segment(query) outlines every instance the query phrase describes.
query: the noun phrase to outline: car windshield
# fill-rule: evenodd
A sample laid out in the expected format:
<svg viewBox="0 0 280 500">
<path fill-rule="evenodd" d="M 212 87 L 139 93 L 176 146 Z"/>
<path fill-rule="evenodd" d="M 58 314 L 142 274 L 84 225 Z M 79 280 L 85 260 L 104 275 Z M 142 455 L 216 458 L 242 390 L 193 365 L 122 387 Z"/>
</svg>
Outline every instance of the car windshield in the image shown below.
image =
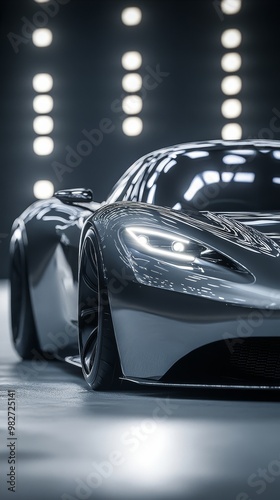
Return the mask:
<svg viewBox="0 0 280 500">
<path fill-rule="evenodd" d="M 122 178 L 110 197 L 109 201 L 124 200 L 139 201 L 169 207 L 176 209 L 193 208 L 200 210 L 223 211 L 261 211 L 280 210 L 280 149 L 266 147 L 261 149 L 249 147 L 229 148 L 220 149 L 216 147 L 210 148 L 183 149 L 175 148 L 157 152 L 142 159 Z"/>
</svg>

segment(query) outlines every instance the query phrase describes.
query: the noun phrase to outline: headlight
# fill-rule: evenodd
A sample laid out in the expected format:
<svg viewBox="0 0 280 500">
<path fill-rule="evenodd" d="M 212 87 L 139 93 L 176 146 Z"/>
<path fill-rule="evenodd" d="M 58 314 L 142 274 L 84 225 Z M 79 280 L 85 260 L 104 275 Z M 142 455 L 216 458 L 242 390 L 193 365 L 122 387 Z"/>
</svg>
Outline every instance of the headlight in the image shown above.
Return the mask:
<svg viewBox="0 0 280 500">
<path fill-rule="evenodd" d="M 131 238 L 131 244 L 147 255 L 156 256 L 165 260 L 169 261 L 186 262 L 184 263 L 193 262 L 196 258 L 196 254 L 199 247 L 188 239 L 162 231 L 154 229 L 139 227 L 130 227 L 126 229 L 128 239 Z"/>
<path fill-rule="evenodd" d="M 214 298 L 218 287 L 231 288 L 234 283 L 251 283 L 255 278 L 241 265 L 225 255 L 199 241 L 176 232 L 158 228 L 138 226 L 131 226 L 123 229 L 120 235 L 120 239 L 137 281 L 143 284 L 186 293 L 197 294 Z"/>
<path fill-rule="evenodd" d="M 239 273 L 246 273 L 247 271 L 236 262 L 224 255 L 198 241 L 194 241 L 176 233 L 145 227 L 138 227 L 127 227 L 125 230 L 126 234 L 125 239 L 127 247 L 139 252 L 139 254 L 146 255 L 152 258 L 158 258 L 160 261 L 168 263 L 187 264 L 185 265 L 194 264 L 188 269 L 194 269 L 198 267 L 200 271 L 205 272 L 206 268 L 213 265 L 221 266 L 230 269 Z"/>
</svg>

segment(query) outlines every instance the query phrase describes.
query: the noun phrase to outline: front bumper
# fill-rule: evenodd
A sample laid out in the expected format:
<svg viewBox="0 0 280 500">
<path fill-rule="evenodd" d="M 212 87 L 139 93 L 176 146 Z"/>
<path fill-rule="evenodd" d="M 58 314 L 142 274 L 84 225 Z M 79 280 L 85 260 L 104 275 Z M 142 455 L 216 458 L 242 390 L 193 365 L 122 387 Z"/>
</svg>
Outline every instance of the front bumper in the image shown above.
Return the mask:
<svg viewBox="0 0 280 500">
<path fill-rule="evenodd" d="M 204 298 L 192 296 L 129 282 L 119 294 L 109 292 L 109 298 L 114 328 L 123 373 L 126 378 L 144 379 L 158 381 L 163 377 L 174 364 L 188 354 L 201 347 L 215 342 L 222 341 L 228 349 L 234 349 L 234 344 L 242 339 L 261 337 L 279 337 L 280 328 L 280 310 L 275 310 L 247 308 L 230 304 L 218 302 Z"/>
</svg>

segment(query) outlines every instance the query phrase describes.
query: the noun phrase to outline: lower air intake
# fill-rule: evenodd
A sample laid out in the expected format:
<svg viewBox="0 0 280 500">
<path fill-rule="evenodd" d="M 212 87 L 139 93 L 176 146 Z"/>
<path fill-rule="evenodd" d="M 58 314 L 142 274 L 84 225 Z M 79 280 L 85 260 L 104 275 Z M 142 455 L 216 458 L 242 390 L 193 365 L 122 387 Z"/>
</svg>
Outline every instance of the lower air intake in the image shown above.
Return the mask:
<svg viewBox="0 0 280 500">
<path fill-rule="evenodd" d="M 270 338 L 240 338 L 220 341 L 212 343 L 197 349 L 179 360 L 172 367 L 165 375 L 162 379 L 163 382 L 176 383 L 223 384 L 263 385 L 275 385 L 280 386 L 280 338 L 268 337 Z"/>
<path fill-rule="evenodd" d="M 267 378 L 280 380 L 280 340 L 277 338 L 254 338 L 250 339 L 239 339 L 243 342 L 239 344 L 235 344 L 233 352 L 230 357 L 230 362 L 232 366 L 237 368 L 241 372 L 248 375 Z"/>
</svg>

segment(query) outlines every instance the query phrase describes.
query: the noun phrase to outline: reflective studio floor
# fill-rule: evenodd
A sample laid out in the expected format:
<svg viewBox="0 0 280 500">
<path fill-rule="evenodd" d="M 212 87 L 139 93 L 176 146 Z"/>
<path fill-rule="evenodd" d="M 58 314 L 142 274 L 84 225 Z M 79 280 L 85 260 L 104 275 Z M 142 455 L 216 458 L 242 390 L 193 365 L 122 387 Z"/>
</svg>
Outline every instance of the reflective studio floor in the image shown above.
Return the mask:
<svg viewBox="0 0 280 500">
<path fill-rule="evenodd" d="M 280 482 L 280 400 L 278 393 L 239 393 L 228 391 L 170 391 L 139 389 L 133 385 L 124 387 L 121 392 L 97 393 L 88 390 L 79 369 L 56 362 L 21 362 L 11 347 L 9 337 L 8 292 L 7 282 L 0 282 L 0 308 L 1 330 L 0 353 L 1 368 L 0 415 L 0 499 L 4 500 L 12 498 L 27 500 L 127 499 L 168 500 L 174 499 L 195 500 L 252 500 L 258 498 L 265 500 L 279 500 Z M 8 395 L 12 399 L 14 391 L 16 402 L 16 431 L 12 439 L 8 440 Z M 15 458 L 15 494 L 7 489 L 11 486 L 14 472 L 8 462 Z"/>
</svg>

